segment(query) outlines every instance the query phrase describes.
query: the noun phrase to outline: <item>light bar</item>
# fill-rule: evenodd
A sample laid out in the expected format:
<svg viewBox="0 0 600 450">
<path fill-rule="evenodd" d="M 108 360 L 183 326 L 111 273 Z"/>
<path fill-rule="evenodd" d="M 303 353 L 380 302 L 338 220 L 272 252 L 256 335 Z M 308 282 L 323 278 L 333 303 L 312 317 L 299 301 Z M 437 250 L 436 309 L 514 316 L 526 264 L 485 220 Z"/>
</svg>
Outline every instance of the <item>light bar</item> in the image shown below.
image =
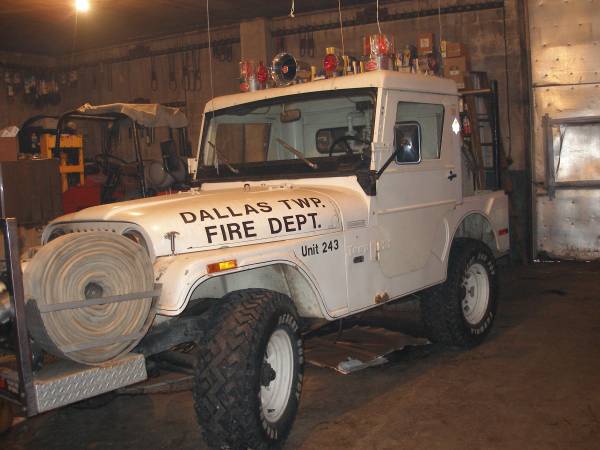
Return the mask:
<svg viewBox="0 0 600 450">
<path fill-rule="evenodd" d="M 237 268 L 237 260 L 226 260 L 228 261 L 223 261 L 215 263 L 209 264 L 207 266 L 207 273 L 210 274 L 222 271 L 229 270 Z"/>
</svg>

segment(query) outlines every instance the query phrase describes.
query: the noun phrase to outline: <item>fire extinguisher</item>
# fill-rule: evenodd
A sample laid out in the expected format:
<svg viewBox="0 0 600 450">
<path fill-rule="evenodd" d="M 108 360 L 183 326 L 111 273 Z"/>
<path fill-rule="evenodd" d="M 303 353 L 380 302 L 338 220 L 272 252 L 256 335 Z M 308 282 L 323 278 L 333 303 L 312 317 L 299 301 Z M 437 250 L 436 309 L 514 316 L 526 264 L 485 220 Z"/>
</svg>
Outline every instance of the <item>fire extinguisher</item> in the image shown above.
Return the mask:
<svg viewBox="0 0 600 450">
<path fill-rule="evenodd" d="M 462 110 L 460 114 L 461 116 L 461 134 L 463 137 L 467 137 L 471 136 L 472 132 L 470 119 L 469 116 L 469 110 L 465 101 L 463 112 Z"/>
<path fill-rule="evenodd" d="M 461 132 L 463 137 L 466 137 L 471 136 L 472 131 L 471 129 L 471 125 L 468 113 L 463 113 L 462 123 Z"/>
</svg>

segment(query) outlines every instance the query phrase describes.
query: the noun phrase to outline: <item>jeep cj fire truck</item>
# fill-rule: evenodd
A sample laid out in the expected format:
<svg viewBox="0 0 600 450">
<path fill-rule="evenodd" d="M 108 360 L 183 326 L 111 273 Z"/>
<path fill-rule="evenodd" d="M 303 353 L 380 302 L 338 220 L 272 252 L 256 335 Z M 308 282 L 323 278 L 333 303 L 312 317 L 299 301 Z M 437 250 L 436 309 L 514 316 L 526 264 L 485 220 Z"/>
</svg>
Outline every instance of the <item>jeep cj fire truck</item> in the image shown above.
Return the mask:
<svg viewBox="0 0 600 450">
<path fill-rule="evenodd" d="M 29 261 L 18 262 L 14 222 L 3 220 L 12 293 L 11 302 L 5 300 L 2 315 L 17 332 L 17 361 L 0 369 L 1 396 L 24 406 L 23 413 L 33 415 L 147 379 L 146 359 L 187 343 L 195 343 L 194 403 L 199 422 L 210 447 L 265 448 L 282 444 L 290 432 L 299 404 L 303 378 L 302 331 L 317 325 L 341 319 L 418 292 L 425 326 L 430 340 L 468 348 L 481 342 L 491 329 L 497 306 L 496 259 L 509 251 L 507 196 L 501 191 L 475 191 L 461 152 L 458 91 L 452 80 L 386 71 L 374 72 L 215 98 L 206 105 L 199 145 L 195 187 L 186 192 L 94 207 L 56 219 L 44 229 L 42 246 Z M 32 363 L 31 351 L 53 356 Z"/>
</svg>

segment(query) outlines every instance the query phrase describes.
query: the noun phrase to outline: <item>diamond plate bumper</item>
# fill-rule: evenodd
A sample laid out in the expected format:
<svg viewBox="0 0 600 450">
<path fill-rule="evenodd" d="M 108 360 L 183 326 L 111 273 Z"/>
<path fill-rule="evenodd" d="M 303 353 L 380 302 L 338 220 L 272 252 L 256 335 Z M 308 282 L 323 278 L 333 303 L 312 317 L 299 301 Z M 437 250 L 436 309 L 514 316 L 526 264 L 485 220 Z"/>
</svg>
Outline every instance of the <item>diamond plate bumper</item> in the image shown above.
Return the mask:
<svg viewBox="0 0 600 450">
<path fill-rule="evenodd" d="M 144 355 L 131 353 L 98 366 L 87 366 L 64 360 L 49 365 L 34 376 L 35 399 L 38 413 L 56 408 L 98 395 L 145 380 L 147 376 Z"/>
</svg>

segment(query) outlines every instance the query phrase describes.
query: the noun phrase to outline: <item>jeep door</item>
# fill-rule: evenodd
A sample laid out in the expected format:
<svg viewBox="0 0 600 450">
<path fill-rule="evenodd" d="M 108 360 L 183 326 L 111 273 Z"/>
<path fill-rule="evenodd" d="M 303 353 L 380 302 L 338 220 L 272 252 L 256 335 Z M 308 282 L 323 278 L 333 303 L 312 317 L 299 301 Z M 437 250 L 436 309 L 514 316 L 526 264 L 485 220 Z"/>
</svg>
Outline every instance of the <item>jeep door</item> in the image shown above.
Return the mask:
<svg viewBox="0 0 600 450">
<path fill-rule="evenodd" d="M 451 237 L 447 216 L 460 200 L 461 192 L 458 122 L 453 126 L 458 114 L 456 96 L 385 90 L 382 95 L 385 108 L 383 126 L 379 140 L 383 142 L 376 164 L 379 168 L 397 148 L 398 153 L 395 159 L 382 174 L 377 185 L 377 194 L 373 204 L 377 225 L 377 250 L 379 263 L 385 277 L 393 279 L 389 295 L 393 297 L 417 290 L 442 280 L 445 276 L 444 263 L 448 250 Z"/>
</svg>

